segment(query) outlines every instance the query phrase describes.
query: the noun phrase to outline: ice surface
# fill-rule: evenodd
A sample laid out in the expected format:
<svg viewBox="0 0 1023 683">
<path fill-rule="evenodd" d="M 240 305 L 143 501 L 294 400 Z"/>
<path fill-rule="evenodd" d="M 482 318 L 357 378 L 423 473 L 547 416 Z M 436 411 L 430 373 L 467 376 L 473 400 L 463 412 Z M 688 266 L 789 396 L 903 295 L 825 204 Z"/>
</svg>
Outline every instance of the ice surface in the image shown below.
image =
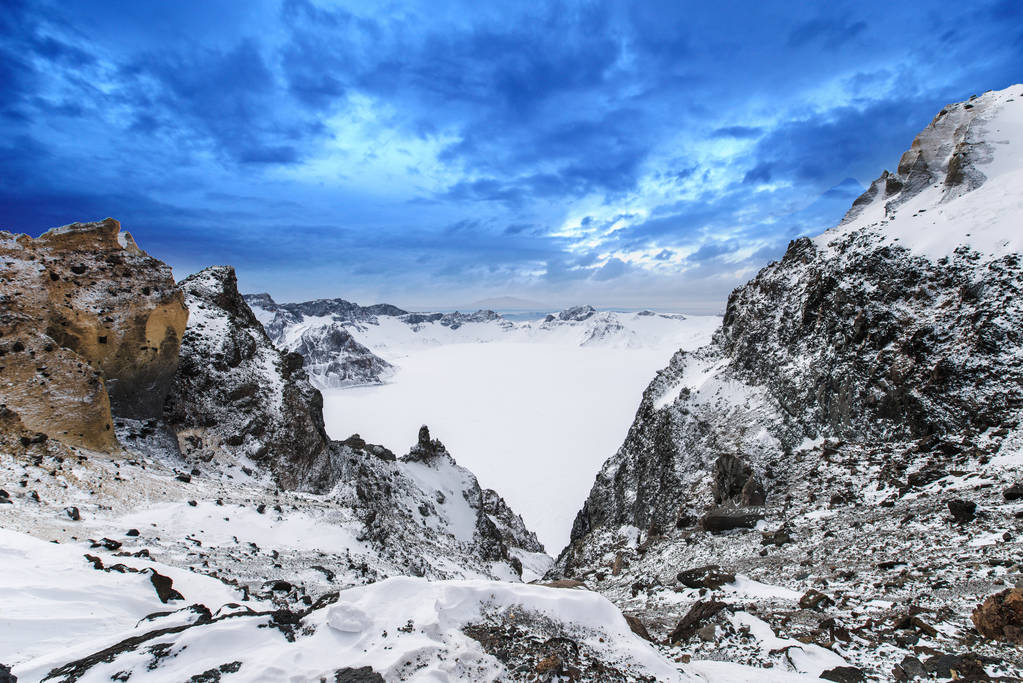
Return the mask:
<svg viewBox="0 0 1023 683">
<path fill-rule="evenodd" d="M 330 436 L 343 439 L 355 432 L 371 443 L 380 443 L 400 453 L 414 440 L 424 422 L 443 441 L 458 462 L 476 474 L 482 486 L 496 489 L 537 535 L 548 551 L 555 554 L 567 543 L 574 515 L 585 499 L 599 466 L 621 445 L 650 376 L 663 367 L 678 348 L 691 348 L 705 343 L 721 318 L 705 316 L 687 318 L 664 345 L 652 347 L 579 346 L 577 335 L 566 335 L 561 343 L 533 340 L 430 344 L 416 350 L 403 345 L 404 357 L 388 356 L 401 366 L 390 385 L 324 390 L 324 416 Z"/>
</svg>

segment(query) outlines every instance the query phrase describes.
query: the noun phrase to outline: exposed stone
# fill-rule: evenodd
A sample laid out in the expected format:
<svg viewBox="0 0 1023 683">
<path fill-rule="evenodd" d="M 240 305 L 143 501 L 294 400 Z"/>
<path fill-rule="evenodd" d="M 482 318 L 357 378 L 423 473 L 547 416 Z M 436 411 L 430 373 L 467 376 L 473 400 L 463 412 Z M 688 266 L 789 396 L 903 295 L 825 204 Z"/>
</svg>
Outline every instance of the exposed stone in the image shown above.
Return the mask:
<svg viewBox="0 0 1023 683">
<path fill-rule="evenodd" d="M 669 635 L 667 641 L 669 645 L 688 641 L 696 634 L 706 621 L 714 616 L 727 607 L 726 603 L 718 601 L 699 601 L 694 604 Z"/>
<path fill-rule="evenodd" d="M 1002 591 L 987 598 L 972 612 L 972 622 L 982 636 L 989 639 L 1008 642 L 1018 645 L 1023 645 L 1023 589 L 1015 588 Z"/>
<path fill-rule="evenodd" d="M 646 627 L 638 617 L 626 614 L 625 617 L 626 621 L 629 626 L 631 631 L 647 641 L 654 642 L 654 640 L 649 633 Z"/>
<path fill-rule="evenodd" d="M 324 491 L 335 482 L 322 415 L 322 395 L 310 385 L 303 369 L 290 369 L 284 354 L 276 349 L 238 291 L 234 268 L 217 265 L 180 281 L 191 315 L 181 348 L 180 366 L 166 404 L 166 419 L 175 432 L 182 455 L 197 461 L 248 458 L 270 471 L 284 488 Z"/>
<path fill-rule="evenodd" d="M 842 683 L 860 683 L 866 680 L 865 676 L 862 670 L 858 668 L 850 666 L 839 666 L 825 671 L 820 674 L 820 679 Z"/>
<path fill-rule="evenodd" d="M 976 504 L 975 502 L 957 499 L 948 501 L 947 506 L 952 516 L 957 523 L 964 524 L 973 521 L 975 516 Z"/>
<path fill-rule="evenodd" d="M 735 581 L 735 575 L 732 573 L 721 571 L 717 565 L 709 565 L 702 567 L 686 570 L 677 575 L 678 582 L 690 588 L 705 588 L 713 590 L 719 588 L 723 585 L 731 583 Z"/>
<path fill-rule="evenodd" d="M 6 293 L 0 300 L 0 351 L 4 357 L 3 390 L 5 403 L 20 416 L 26 427 L 72 445 L 106 451 L 118 449 L 112 426 L 112 415 L 136 418 L 159 417 L 177 365 L 179 346 L 188 315 L 180 290 L 174 284 L 169 267 L 141 251 L 113 218 L 94 223 L 77 223 L 50 230 L 36 239 L 0 232 L 0 259 L 5 265 L 2 279 Z"/>
<path fill-rule="evenodd" d="M 834 601 L 826 595 L 814 589 L 810 589 L 799 599 L 799 605 L 801 608 L 819 610 L 826 606 L 834 604 Z"/>
<path fill-rule="evenodd" d="M 150 578 L 151 582 L 154 587 L 161 602 L 165 603 L 176 600 L 183 600 L 184 598 L 178 591 L 173 588 L 173 581 L 170 577 L 160 574 L 154 570 L 150 569 Z"/>
<path fill-rule="evenodd" d="M 719 510 L 707 512 L 700 520 L 701 528 L 709 532 L 722 532 L 737 529 L 753 529 L 759 520 L 763 519 L 763 514 L 730 512 Z"/>
</svg>

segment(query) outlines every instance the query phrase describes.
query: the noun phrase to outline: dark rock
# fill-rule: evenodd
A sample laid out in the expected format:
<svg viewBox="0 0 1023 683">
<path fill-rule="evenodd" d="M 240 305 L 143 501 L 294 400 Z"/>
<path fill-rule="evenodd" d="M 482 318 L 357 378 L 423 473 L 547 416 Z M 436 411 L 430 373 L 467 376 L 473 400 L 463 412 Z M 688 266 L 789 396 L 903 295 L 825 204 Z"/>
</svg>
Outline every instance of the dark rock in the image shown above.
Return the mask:
<svg viewBox="0 0 1023 683">
<path fill-rule="evenodd" d="M 916 657 L 908 655 L 903 658 L 900 664 L 896 665 L 893 675 L 895 680 L 904 681 L 910 681 L 922 678 L 927 678 L 927 672 L 922 662 Z"/>
<path fill-rule="evenodd" d="M 790 533 L 784 526 L 772 532 L 763 532 L 761 541 L 762 545 L 770 545 L 781 546 L 793 542 L 794 540 Z"/>
<path fill-rule="evenodd" d="M 834 681 L 838 683 L 860 683 L 866 680 L 865 676 L 862 670 L 858 668 L 850 666 L 840 666 L 825 671 L 820 674 L 819 678 L 823 680 Z"/>
<path fill-rule="evenodd" d="M 742 494 L 743 488 L 752 475 L 752 471 L 747 463 L 743 459 L 731 454 L 722 454 L 717 459 L 714 466 L 712 484 L 712 489 L 715 503 L 719 504 L 739 498 Z"/>
<path fill-rule="evenodd" d="M 155 589 L 160 600 L 165 604 L 173 600 L 183 600 L 184 598 L 178 591 L 173 588 L 173 581 L 170 577 L 160 574 L 154 570 L 150 569 L 150 580 Z"/>
<path fill-rule="evenodd" d="M 832 599 L 826 595 L 814 589 L 810 589 L 799 599 L 799 606 L 804 609 L 810 609 L 819 610 L 835 603 Z"/>
<path fill-rule="evenodd" d="M 924 661 L 924 667 L 927 672 L 940 678 L 951 678 L 973 680 L 988 680 L 989 678 L 980 659 L 972 654 L 957 655 L 941 654 L 930 657 Z"/>
<path fill-rule="evenodd" d="M 988 639 L 1007 642 L 1023 646 L 1023 589 L 1014 588 L 1004 590 L 989 597 L 976 607 L 972 614 L 972 622 L 982 636 Z"/>
<path fill-rule="evenodd" d="M 707 620 L 713 617 L 728 606 L 726 603 L 718 601 L 697 601 L 668 636 L 667 643 L 672 645 L 690 640 L 699 630 Z"/>
<path fill-rule="evenodd" d="M 132 528 L 133 529 L 129 529 L 126 533 L 126 536 L 132 537 L 136 537 L 140 535 L 140 531 L 138 529 Z"/>
<path fill-rule="evenodd" d="M 654 640 L 649 633 L 645 626 L 640 619 L 634 616 L 625 614 L 625 618 L 627 623 L 633 633 L 650 642 L 654 642 Z"/>
<path fill-rule="evenodd" d="M 947 506 L 954 519 L 957 523 L 964 524 L 972 521 L 975 517 L 976 503 L 969 501 L 958 499 L 954 499 L 947 502 Z"/>
<path fill-rule="evenodd" d="M 754 476 L 750 476 L 742 487 L 740 501 L 743 506 L 747 506 L 754 507 L 766 505 L 766 491 L 762 483 Z"/>
<path fill-rule="evenodd" d="M 70 519 L 74 521 L 80 521 L 81 517 L 79 509 L 73 506 L 71 507 L 65 508 L 65 512 Z"/>
<path fill-rule="evenodd" d="M 721 587 L 721 586 L 735 581 L 735 575 L 732 573 L 721 571 L 717 565 L 710 565 L 702 567 L 686 570 L 677 575 L 678 582 L 690 588 L 705 588 L 713 590 Z"/>
<path fill-rule="evenodd" d="M 184 473 L 178 473 L 175 478 L 179 481 L 186 483 L 190 483 L 192 478 L 190 474 Z"/>
<path fill-rule="evenodd" d="M 1013 501 L 1023 498 L 1023 484 L 1017 483 L 1005 489 L 1003 493 L 1004 500 Z"/>
<path fill-rule="evenodd" d="M 17 677 L 12 674 L 10 667 L 0 664 L 0 683 L 17 683 Z"/>
<path fill-rule="evenodd" d="M 701 519 L 700 524 L 701 528 L 709 532 L 722 532 L 737 529 L 750 529 L 754 528 L 759 520 L 763 519 L 763 515 L 755 513 L 735 513 L 717 510 L 706 513 Z"/>
<path fill-rule="evenodd" d="M 385 679 L 378 673 L 368 666 L 365 666 L 357 668 L 345 667 L 334 672 L 334 683 L 385 683 Z"/>
</svg>

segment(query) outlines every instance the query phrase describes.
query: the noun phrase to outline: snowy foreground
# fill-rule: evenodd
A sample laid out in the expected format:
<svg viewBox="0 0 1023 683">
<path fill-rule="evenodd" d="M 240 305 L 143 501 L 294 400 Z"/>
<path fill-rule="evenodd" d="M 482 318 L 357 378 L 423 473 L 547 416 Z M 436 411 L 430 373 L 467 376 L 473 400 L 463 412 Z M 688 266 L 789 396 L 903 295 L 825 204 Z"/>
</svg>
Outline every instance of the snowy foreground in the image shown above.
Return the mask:
<svg viewBox="0 0 1023 683">
<path fill-rule="evenodd" d="M 722 662 L 693 662 L 680 668 L 633 632 L 619 610 L 601 595 L 584 590 L 481 580 L 432 581 L 402 576 L 324 596 L 302 611 L 283 609 L 269 600 L 246 599 L 241 591 L 212 578 L 146 559 L 120 556 L 79 543 L 52 544 L 15 531 L 0 530 L 0 591 L 5 613 L 0 625 L 0 655 L 21 681 L 216 681 L 262 681 L 377 680 L 355 677 L 359 669 L 369 666 L 387 681 L 507 681 L 517 659 L 525 662 L 527 653 L 546 646 L 554 657 L 558 646 L 578 649 L 580 659 L 604 662 L 610 680 L 709 681 L 811 680 L 795 674 L 760 670 Z M 777 640 L 763 622 L 747 613 L 733 617 L 768 649 L 794 644 Z M 812 645 L 799 662 L 812 673 L 834 665 L 835 655 Z M 162 604 L 151 580 L 151 571 L 170 578 L 183 599 Z M 87 553 L 107 570 L 97 570 Z"/>
</svg>

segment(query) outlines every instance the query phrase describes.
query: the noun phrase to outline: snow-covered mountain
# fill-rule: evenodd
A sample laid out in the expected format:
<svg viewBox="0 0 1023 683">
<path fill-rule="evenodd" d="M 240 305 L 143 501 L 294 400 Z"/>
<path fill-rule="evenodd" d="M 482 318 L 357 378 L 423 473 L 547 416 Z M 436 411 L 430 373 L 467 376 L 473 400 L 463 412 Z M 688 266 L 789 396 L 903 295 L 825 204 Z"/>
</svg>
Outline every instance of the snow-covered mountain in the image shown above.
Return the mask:
<svg viewBox="0 0 1023 683">
<path fill-rule="evenodd" d="M 504 342 L 532 342 L 615 348 L 652 348 L 671 344 L 688 332 L 685 316 L 644 311 L 633 313 L 598 311 L 593 306 L 578 306 L 527 321 L 512 321 L 491 310 L 479 310 L 473 313 L 436 313 L 408 312 L 388 304 L 362 306 L 340 299 L 321 300 L 292 304 L 278 304 L 266 293 L 245 295 L 245 299 L 278 348 L 299 353 L 306 359 L 305 367 L 315 385 L 322 389 L 380 383 L 393 379 L 395 368 L 408 353 L 448 344 Z"/>
<path fill-rule="evenodd" d="M 641 616 L 655 635 L 666 637 L 684 653 L 816 674 L 838 662 L 846 669 L 829 680 L 907 680 L 919 677 L 1020 676 L 1023 664 L 1019 651 L 976 637 L 987 616 L 976 607 L 988 596 L 1020 583 L 1020 468 L 1023 451 L 1023 87 L 1017 86 L 945 107 L 905 152 L 895 173 L 884 172 L 854 204 L 840 225 L 815 238 L 794 240 L 783 257 L 731 294 L 722 326 L 705 348 L 678 352 L 647 388 L 628 438 L 601 471 L 573 527 L 572 542 L 559 557 L 556 573 L 576 577 Z M 988 601 L 1007 620 L 1006 593 Z M 983 635 L 1013 641 L 1010 632 L 984 626 Z M 765 623 L 783 640 L 763 641 Z"/>
</svg>

